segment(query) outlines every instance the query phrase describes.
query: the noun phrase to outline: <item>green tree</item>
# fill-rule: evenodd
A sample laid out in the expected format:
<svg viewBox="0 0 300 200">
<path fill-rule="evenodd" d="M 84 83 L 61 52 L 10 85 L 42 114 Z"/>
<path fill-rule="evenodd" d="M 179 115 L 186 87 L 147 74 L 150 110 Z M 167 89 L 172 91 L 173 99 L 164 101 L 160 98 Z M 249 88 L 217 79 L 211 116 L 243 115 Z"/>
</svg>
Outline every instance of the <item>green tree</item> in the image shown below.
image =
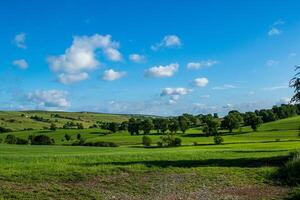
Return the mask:
<svg viewBox="0 0 300 200">
<path fill-rule="evenodd" d="M 79 140 L 81 139 L 81 134 L 79 132 L 76 137 L 78 141 Z"/>
<path fill-rule="evenodd" d="M 171 121 L 170 119 L 169 129 L 171 133 L 176 133 L 178 131 L 179 127 L 179 123 L 177 119 L 172 119 Z"/>
<path fill-rule="evenodd" d="M 140 121 L 133 118 L 130 118 L 128 124 L 128 128 L 127 128 L 131 135 L 137 134 L 138 136 L 140 127 Z"/>
<path fill-rule="evenodd" d="M 141 129 L 143 130 L 144 134 L 149 134 L 151 130 L 152 130 L 154 126 L 152 120 L 150 119 L 146 119 L 142 121 L 141 124 Z"/>
<path fill-rule="evenodd" d="M 113 133 L 117 132 L 118 130 L 118 124 L 114 122 L 112 122 L 108 124 L 108 130 Z"/>
<path fill-rule="evenodd" d="M 294 95 L 291 100 L 293 102 L 300 102 L 300 66 L 296 66 L 295 69 L 296 73 L 294 77 L 290 80 L 289 86 L 293 88 L 294 88 Z"/>
<path fill-rule="evenodd" d="M 214 118 L 211 116 L 209 117 L 207 117 L 204 122 L 203 127 L 203 131 L 207 136 L 216 135 L 218 134 L 218 130 L 220 126 L 220 122 L 219 120 Z"/>
<path fill-rule="evenodd" d="M 225 129 L 228 129 L 231 134 L 234 128 L 235 129 L 236 129 L 240 127 L 243 122 L 243 119 L 239 113 L 230 113 L 226 116 L 225 116 L 221 124 L 221 127 Z"/>
<path fill-rule="evenodd" d="M 84 129 L 84 127 L 82 123 L 77 123 L 77 129 Z"/>
<path fill-rule="evenodd" d="M 147 147 L 151 146 L 152 141 L 150 137 L 145 135 L 142 137 L 142 144 Z"/>
<path fill-rule="evenodd" d="M 53 123 L 51 123 L 50 128 L 51 131 L 56 131 L 56 127 L 57 128 L 55 124 Z"/>
<path fill-rule="evenodd" d="M 179 116 L 178 119 L 180 131 L 181 130 L 184 134 L 186 131 L 189 127 L 189 123 L 188 119 L 183 116 Z"/>
<path fill-rule="evenodd" d="M 168 130 L 169 126 L 169 120 L 167 119 L 160 119 L 160 129 L 161 133 L 166 134 L 164 133 Z"/>
<path fill-rule="evenodd" d="M 72 137 L 68 134 L 65 134 L 64 136 L 67 141 L 69 141 L 71 138 Z"/>
<path fill-rule="evenodd" d="M 245 120 L 245 125 L 247 125 L 252 126 L 250 127 L 254 130 L 252 131 L 257 131 L 257 129 L 263 122 L 260 116 L 257 116 L 255 113 L 251 112 L 247 112 L 246 114 L 245 112 L 245 117 L 244 122 Z"/>
</svg>

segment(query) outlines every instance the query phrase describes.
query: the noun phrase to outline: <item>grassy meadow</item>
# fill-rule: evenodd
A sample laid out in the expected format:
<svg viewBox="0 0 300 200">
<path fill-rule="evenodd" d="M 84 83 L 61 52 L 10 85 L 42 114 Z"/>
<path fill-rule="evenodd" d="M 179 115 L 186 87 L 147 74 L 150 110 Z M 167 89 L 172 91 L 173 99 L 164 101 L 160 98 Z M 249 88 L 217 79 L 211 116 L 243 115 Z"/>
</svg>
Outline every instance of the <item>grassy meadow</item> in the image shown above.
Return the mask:
<svg viewBox="0 0 300 200">
<path fill-rule="evenodd" d="M 59 129 L 55 131 L 43 130 L 44 122 L 37 122 L 25 116 L 21 117 L 19 112 L 0 112 L 0 124 L 13 128 L 14 132 L 0 134 L 0 139 L 4 140 L 7 134 L 13 134 L 21 138 L 26 138 L 30 135 L 45 134 L 55 139 L 55 145 L 45 146 L 0 144 L 0 199 L 141 199 L 279 199 L 287 199 L 292 189 L 272 178 L 277 169 L 287 160 L 289 153 L 300 149 L 300 141 L 298 128 L 300 123 L 300 116 L 285 119 L 263 124 L 255 133 L 248 126 L 230 133 L 223 131 L 224 144 L 214 146 L 213 137 L 206 137 L 200 128 L 189 129 L 185 134 L 178 132 L 177 136 L 182 139 L 182 147 L 157 148 L 156 144 L 162 136 L 153 131 L 150 136 L 153 142 L 152 147 L 145 148 L 141 145 L 142 135 L 131 135 L 125 131 L 112 134 L 105 130 L 95 128 L 77 129 Z M 88 126 L 98 120 L 107 121 L 113 119 L 118 122 L 128 119 L 128 116 L 85 113 L 73 113 L 69 115 Z M 70 146 L 78 133 L 89 141 L 104 141 L 117 143 L 120 147 L 98 147 Z M 56 118 L 58 126 L 62 125 L 68 119 Z M 70 141 L 62 140 L 66 133 L 72 136 Z M 17 120 L 20 124 L 7 122 L 9 118 Z M 51 118 L 49 113 L 42 112 L 45 118 Z M 29 127 L 35 127 L 35 130 L 20 130 Z M 59 115 L 67 115 L 65 112 Z"/>
</svg>

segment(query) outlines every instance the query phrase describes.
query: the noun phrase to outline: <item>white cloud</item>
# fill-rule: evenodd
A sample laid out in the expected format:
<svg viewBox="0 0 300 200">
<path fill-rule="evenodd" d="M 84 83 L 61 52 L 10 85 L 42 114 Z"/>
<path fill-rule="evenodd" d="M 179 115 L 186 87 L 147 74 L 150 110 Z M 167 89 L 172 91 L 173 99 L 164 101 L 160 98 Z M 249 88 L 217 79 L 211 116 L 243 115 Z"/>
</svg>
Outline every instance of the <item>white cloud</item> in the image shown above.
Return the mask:
<svg viewBox="0 0 300 200">
<path fill-rule="evenodd" d="M 155 66 L 145 71 L 145 76 L 148 77 L 169 77 L 173 76 L 176 71 L 178 71 L 179 65 L 178 63 L 171 63 L 171 64 L 164 66 Z"/>
<path fill-rule="evenodd" d="M 268 91 L 272 91 L 281 89 L 285 89 L 289 87 L 286 85 L 279 85 L 281 86 L 276 86 L 261 88 L 264 90 Z"/>
<path fill-rule="evenodd" d="M 214 87 L 211 89 L 216 90 L 222 90 L 233 89 L 238 88 L 236 86 L 228 84 L 224 84 L 226 85 Z"/>
<path fill-rule="evenodd" d="M 183 44 L 182 43 L 179 37 L 175 35 L 168 35 L 164 37 L 161 42 L 151 46 L 151 49 L 155 51 L 156 50 L 161 49 L 159 48 L 164 48 L 179 47 Z"/>
<path fill-rule="evenodd" d="M 144 61 L 145 60 L 145 56 L 137 54 L 130 54 L 129 57 L 130 60 L 135 63 L 140 63 Z"/>
<path fill-rule="evenodd" d="M 88 73 L 84 72 L 80 72 L 82 73 L 63 73 L 58 75 L 58 81 L 64 84 L 70 84 L 76 82 L 85 80 L 89 78 L 89 77 Z"/>
<path fill-rule="evenodd" d="M 186 95 L 191 92 L 192 92 L 192 90 L 187 88 L 179 87 L 177 88 L 164 88 L 161 93 L 161 96 L 168 96 L 170 97 L 169 102 L 169 104 L 174 104 L 178 101 L 181 96 Z"/>
<path fill-rule="evenodd" d="M 64 54 L 57 56 L 48 56 L 47 60 L 51 69 L 55 72 L 60 72 L 59 77 L 65 77 L 66 81 L 61 81 L 64 82 L 69 83 L 87 79 L 87 71 L 93 70 L 97 68 L 100 64 L 96 56 L 97 50 L 102 50 L 103 54 L 110 60 L 115 61 L 121 61 L 122 57 L 121 53 L 118 51 L 119 43 L 112 40 L 110 35 L 103 35 L 96 34 L 91 36 L 78 36 L 74 37 L 72 44 L 69 48 L 66 49 Z"/>
<path fill-rule="evenodd" d="M 20 33 L 16 35 L 14 39 L 14 41 L 15 45 L 19 48 L 25 49 L 27 48 L 25 44 L 26 38 L 26 34 L 24 33 Z"/>
<path fill-rule="evenodd" d="M 279 29 L 275 27 L 273 27 L 269 30 L 268 35 L 270 36 L 274 36 L 282 34 L 282 31 Z"/>
<path fill-rule="evenodd" d="M 37 90 L 33 92 L 29 92 L 27 95 L 27 100 L 28 100 L 34 103 L 39 107 L 59 108 L 67 108 L 71 106 L 71 104 L 66 98 L 68 94 L 66 91 L 56 90 Z"/>
<path fill-rule="evenodd" d="M 11 63 L 15 66 L 16 66 L 21 69 L 27 69 L 28 68 L 28 64 L 26 60 L 25 59 L 21 59 L 19 60 L 15 60 Z"/>
<path fill-rule="evenodd" d="M 279 62 L 275 60 L 270 59 L 270 61 L 269 59 L 266 63 L 267 66 L 271 67 L 279 64 Z"/>
<path fill-rule="evenodd" d="M 189 62 L 186 67 L 189 69 L 201 69 L 205 67 L 210 67 L 214 65 L 220 63 L 216 60 L 206 60 L 208 61 L 193 62 Z"/>
<path fill-rule="evenodd" d="M 234 107 L 234 105 L 232 104 L 227 104 L 223 106 L 222 107 L 222 108 L 227 109 L 233 109 Z"/>
<path fill-rule="evenodd" d="M 106 55 L 109 60 L 114 61 L 120 61 L 122 60 L 122 56 L 120 52 L 117 49 L 110 47 L 109 48 L 105 48 L 104 50 L 104 54 Z"/>
<path fill-rule="evenodd" d="M 113 81 L 121 78 L 126 75 L 126 72 L 122 72 L 114 71 L 113 69 L 109 69 L 109 70 L 104 71 L 104 73 L 102 77 L 102 80 L 111 81 Z"/>
<path fill-rule="evenodd" d="M 254 91 L 250 91 L 249 90 L 248 95 L 254 95 L 256 93 Z"/>
<path fill-rule="evenodd" d="M 298 54 L 293 52 L 289 54 L 289 57 L 294 57 Z"/>
<path fill-rule="evenodd" d="M 288 97 L 284 97 L 280 99 L 277 103 L 277 105 L 285 104 L 289 104 L 291 100 L 292 99 Z"/>
<path fill-rule="evenodd" d="M 193 80 L 193 85 L 199 87 L 205 87 L 209 82 L 207 78 L 203 77 L 201 78 L 197 78 Z"/>
</svg>

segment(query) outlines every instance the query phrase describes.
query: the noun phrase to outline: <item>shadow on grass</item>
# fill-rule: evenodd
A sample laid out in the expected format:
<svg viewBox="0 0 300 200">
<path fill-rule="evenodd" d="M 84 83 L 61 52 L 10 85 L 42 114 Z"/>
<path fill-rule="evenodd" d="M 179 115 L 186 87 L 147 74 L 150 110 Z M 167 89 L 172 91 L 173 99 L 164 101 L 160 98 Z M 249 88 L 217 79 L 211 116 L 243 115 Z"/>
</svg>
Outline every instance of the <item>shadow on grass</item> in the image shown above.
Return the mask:
<svg viewBox="0 0 300 200">
<path fill-rule="evenodd" d="M 89 167 L 105 165 L 109 165 L 124 166 L 140 164 L 144 165 L 147 167 L 159 167 L 163 168 L 174 167 L 182 168 L 201 167 L 235 167 L 250 168 L 254 168 L 266 166 L 282 166 L 287 160 L 289 156 L 275 156 L 277 157 L 254 158 L 247 158 L 225 159 L 217 159 L 195 160 L 179 160 L 171 161 L 165 160 L 145 161 L 141 161 L 119 162 L 110 162 L 88 163 L 84 163 L 79 165 Z"/>
</svg>

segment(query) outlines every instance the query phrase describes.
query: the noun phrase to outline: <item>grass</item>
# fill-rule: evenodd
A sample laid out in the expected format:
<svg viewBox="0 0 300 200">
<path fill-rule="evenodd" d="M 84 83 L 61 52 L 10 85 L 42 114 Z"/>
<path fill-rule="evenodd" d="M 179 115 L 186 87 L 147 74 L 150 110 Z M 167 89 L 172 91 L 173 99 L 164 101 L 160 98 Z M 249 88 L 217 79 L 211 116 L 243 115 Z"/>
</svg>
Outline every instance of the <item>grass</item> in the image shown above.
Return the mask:
<svg viewBox="0 0 300 200">
<path fill-rule="evenodd" d="M 175 148 L 144 148 L 140 145 L 142 136 L 131 136 L 126 132 L 111 134 L 99 129 L 69 130 L 58 130 L 54 132 L 42 132 L 51 136 L 57 141 L 57 145 L 47 146 L 13 145 L 0 144 L 0 199 L 151 199 L 265 199 L 284 199 L 293 191 L 290 187 L 275 183 L 268 177 L 286 162 L 290 152 L 300 149 L 300 142 L 297 129 L 300 121 L 300 117 L 291 118 L 265 124 L 260 127 L 258 132 L 252 132 L 249 127 L 244 127 L 242 132 L 236 131 L 232 134 L 225 132 L 223 133 L 225 141 L 223 145 L 213 145 L 213 137 L 205 137 L 199 129 L 193 129 L 184 134 L 177 134 L 183 141 L 183 146 Z M 109 141 L 117 143 L 122 146 L 116 148 L 67 146 L 60 144 L 68 144 L 60 140 L 66 132 L 74 138 L 78 132 L 90 141 Z M 40 130 L 14 132 L 17 136 L 26 138 L 30 134 L 41 134 Z M 160 135 L 153 133 L 149 136 L 155 142 L 159 140 Z M 4 138 L 6 134 L 1 134 L 0 138 Z M 191 145 L 196 141 L 198 146 Z"/>
</svg>

